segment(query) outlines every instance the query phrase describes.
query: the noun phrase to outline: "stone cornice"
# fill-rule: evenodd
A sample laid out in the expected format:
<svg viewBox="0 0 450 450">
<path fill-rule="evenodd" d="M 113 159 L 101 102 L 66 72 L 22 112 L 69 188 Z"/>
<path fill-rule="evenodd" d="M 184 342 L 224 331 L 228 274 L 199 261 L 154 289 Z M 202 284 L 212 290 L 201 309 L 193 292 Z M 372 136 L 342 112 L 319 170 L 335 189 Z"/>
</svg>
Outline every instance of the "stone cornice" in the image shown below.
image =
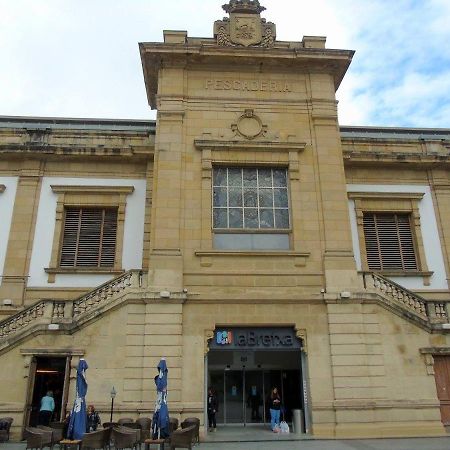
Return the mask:
<svg viewBox="0 0 450 450">
<path fill-rule="evenodd" d="M 369 165 L 394 164 L 406 165 L 404 164 L 416 165 L 420 164 L 420 168 L 426 168 L 430 166 L 441 165 L 448 165 L 450 162 L 450 154 L 435 153 L 422 153 L 400 152 L 393 151 L 391 152 L 367 151 L 361 152 L 349 150 L 343 150 L 344 162 L 346 166 L 357 165 Z"/>
<path fill-rule="evenodd" d="M 85 193 L 94 194 L 105 194 L 109 195 L 118 194 L 131 194 L 134 190 L 134 186 L 107 186 L 99 185 L 101 186 L 93 185 L 51 185 L 52 191 L 56 193 L 78 193 L 87 194 Z"/>
<path fill-rule="evenodd" d="M 421 192 L 413 193 L 415 192 L 407 193 L 383 192 L 348 192 L 348 199 L 391 199 L 389 200 L 397 199 L 412 199 L 421 200 L 425 194 Z"/>
<path fill-rule="evenodd" d="M 153 156 L 154 152 L 154 146 L 149 146 L 107 147 L 107 146 L 59 145 L 36 144 L 0 143 L 0 154 L 4 154 L 22 156 L 20 155 L 47 156 L 53 155 L 64 156 L 104 157 L 120 157 Z"/>
<path fill-rule="evenodd" d="M 85 349 L 63 348 L 50 348 L 52 349 L 46 348 L 25 348 L 20 350 L 21 355 L 44 356 L 64 356 L 68 355 L 75 356 L 84 356 L 85 352 Z"/>
<path fill-rule="evenodd" d="M 201 150 L 244 150 L 249 151 L 290 152 L 294 151 L 299 152 L 304 150 L 307 144 L 303 142 L 288 142 L 268 141 L 260 140 L 262 141 L 225 140 L 203 139 L 195 139 L 194 143 L 197 148 Z"/>
<path fill-rule="evenodd" d="M 344 50 L 309 48 L 264 48 L 220 47 L 213 44 L 205 45 L 154 43 L 139 43 L 147 93 L 148 101 L 153 110 L 157 108 L 156 98 L 157 94 L 159 70 L 163 67 L 199 68 L 203 66 L 205 69 L 215 67 L 220 71 L 224 68 L 235 67 L 240 67 L 243 71 L 247 71 L 251 68 L 263 66 L 267 69 L 272 69 L 278 72 L 295 73 L 324 73 L 331 74 L 334 78 L 336 91 L 339 86 L 351 62 L 354 51 Z"/>
</svg>

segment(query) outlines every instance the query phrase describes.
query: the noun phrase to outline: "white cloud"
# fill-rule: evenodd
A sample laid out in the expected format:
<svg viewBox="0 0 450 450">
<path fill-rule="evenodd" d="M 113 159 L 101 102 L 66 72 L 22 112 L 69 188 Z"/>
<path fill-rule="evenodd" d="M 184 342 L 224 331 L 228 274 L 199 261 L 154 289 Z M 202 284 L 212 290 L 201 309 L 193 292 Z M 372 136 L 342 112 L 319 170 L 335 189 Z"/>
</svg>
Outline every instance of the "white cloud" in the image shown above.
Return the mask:
<svg viewBox="0 0 450 450">
<path fill-rule="evenodd" d="M 143 41 L 162 41 L 162 29 L 187 29 L 190 36 L 212 36 L 213 22 L 226 14 L 219 8 L 225 0 L 87 0 L 0 0 L 0 114 L 128 118 L 154 118 L 147 104 L 137 43 Z M 447 81 L 450 71 L 450 26 L 450 2 L 446 0 L 339 0 L 317 0 L 310 2 L 295 0 L 260 0 L 267 8 L 263 16 L 276 23 L 278 38 L 284 40 L 301 40 L 303 35 L 326 35 L 328 48 L 349 48 L 358 51 L 338 93 L 340 120 L 344 124 L 449 127 L 450 92 Z"/>
</svg>

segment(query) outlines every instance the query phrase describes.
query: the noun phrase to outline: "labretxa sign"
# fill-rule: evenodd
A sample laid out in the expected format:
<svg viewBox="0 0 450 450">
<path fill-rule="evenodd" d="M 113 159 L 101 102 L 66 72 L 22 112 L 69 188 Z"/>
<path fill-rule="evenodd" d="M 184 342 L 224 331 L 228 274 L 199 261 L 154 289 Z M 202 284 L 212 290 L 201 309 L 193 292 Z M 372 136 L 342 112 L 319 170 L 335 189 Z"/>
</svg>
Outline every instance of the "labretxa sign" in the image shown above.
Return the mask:
<svg viewBox="0 0 450 450">
<path fill-rule="evenodd" d="M 215 331 L 215 337 L 211 346 L 216 348 L 265 349 L 284 349 L 299 348 L 300 345 L 294 334 L 294 330 L 289 328 L 278 328 L 274 329 L 270 328 L 250 328 L 246 329 L 219 329 Z"/>
</svg>

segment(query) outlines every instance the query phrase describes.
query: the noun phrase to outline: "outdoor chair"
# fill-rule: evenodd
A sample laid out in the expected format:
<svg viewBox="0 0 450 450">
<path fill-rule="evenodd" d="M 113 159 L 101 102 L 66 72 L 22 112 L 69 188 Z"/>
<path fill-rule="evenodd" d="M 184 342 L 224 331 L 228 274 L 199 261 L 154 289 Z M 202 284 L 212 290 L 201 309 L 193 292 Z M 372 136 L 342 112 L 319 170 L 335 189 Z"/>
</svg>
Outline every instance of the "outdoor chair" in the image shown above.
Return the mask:
<svg viewBox="0 0 450 450">
<path fill-rule="evenodd" d="M 131 418 L 121 418 L 116 422 L 120 425 L 123 425 L 125 423 L 132 423 L 135 421 Z"/>
<path fill-rule="evenodd" d="M 0 442 L 4 442 L 9 441 L 10 435 L 10 430 L 13 420 L 13 418 L 9 417 L 3 417 L 5 418 L 0 418 Z"/>
<path fill-rule="evenodd" d="M 54 433 L 39 428 L 31 427 L 26 427 L 25 430 L 25 436 L 27 441 L 26 444 L 26 449 L 41 449 L 45 447 L 53 448 L 52 438 Z"/>
<path fill-rule="evenodd" d="M 98 431 L 94 431 L 89 433 L 84 434 L 81 444 L 81 449 L 102 449 L 106 450 L 107 447 L 109 447 L 109 440 L 110 432 L 108 428 L 102 429 Z"/>
<path fill-rule="evenodd" d="M 43 425 L 38 425 L 37 428 L 52 433 L 52 447 L 56 444 L 60 445 L 59 444 L 60 442 L 63 438 L 63 430 L 61 429 L 56 429 L 52 427 L 48 427 Z"/>
<path fill-rule="evenodd" d="M 124 431 L 118 427 L 114 428 L 112 432 L 112 437 L 114 444 L 116 450 L 127 449 L 135 449 L 138 444 L 135 432 L 132 432 Z M 134 430 L 129 429 L 132 431 Z"/>
<path fill-rule="evenodd" d="M 151 419 L 142 417 L 137 419 L 135 422 L 141 426 L 141 440 L 150 439 L 151 435 Z"/>
<path fill-rule="evenodd" d="M 181 425 L 181 428 L 185 428 L 189 427 L 193 425 L 195 426 L 195 430 L 193 438 L 193 443 L 200 443 L 199 435 L 200 425 L 200 419 L 199 419 L 195 417 L 191 417 L 184 419 L 184 420 Z"/>
<path fill-rule="evenodd" d="M 195 439 L 196 429 L 196 424 L 191 425 L 181 429 L 175 430 L 172 434 L 170 438 L 170 450 L 173 450 L 177 448 L 186 448 L 192 450 L 192 444 Z"/>
<path fill-rule="evenodd" d="M 137 436 L 139 441 L 139 443 L 143 443 L 145 439 L 144 434 L 142 431 L 141 423 L 133 422 L 131 423 L 126 423 L 119 426 L 119 428 L 122 427 L 134 430 L 137 432 Z"/>
<path fill-rule="evenodd" d="M 117 428 L 121 431 L 125 432 L 132 433 L 136 436 L 136 442 L 139 443 L 140 443 L 141 439 L 141 429 L 134 426 L 134 424 L 129 424 L 130 426 L 123 425 L 119 425 Z"/>
<path fill-rule="evenodd" d="M 171 435 L 174 431 L 178 429 L 179 425 L 178 419 L 176 418 L 169 418 L 169 435 Z"/>
<path fill-rule="evenodd" d="M 119 426 L 118 422 L 104 422 L 103 424 L 103 428 L 113 428 Z"/>
</svg>

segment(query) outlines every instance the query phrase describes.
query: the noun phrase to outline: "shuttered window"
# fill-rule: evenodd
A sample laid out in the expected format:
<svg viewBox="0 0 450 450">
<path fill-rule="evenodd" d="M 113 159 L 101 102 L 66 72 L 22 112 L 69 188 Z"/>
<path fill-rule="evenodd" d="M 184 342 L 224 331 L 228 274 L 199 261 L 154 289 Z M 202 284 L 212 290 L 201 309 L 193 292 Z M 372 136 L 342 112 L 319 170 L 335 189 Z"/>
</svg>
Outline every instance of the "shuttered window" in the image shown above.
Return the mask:
<svg viewBox="0 0 450 450">
<path fill-rule="evenodd" d="M 60 261 L 60 267 L 114 267 L 116 245 L 117 223 L 117 208 L 65 208 L 63 239 Z"/>
<path fill-rule="evenodd" d="M 363 221 L 367 260 L 368 266 L 370 270 L 418 270 L 410 219 L 410 214 L 365 213 L 363 213 Z"/>
</svg>

